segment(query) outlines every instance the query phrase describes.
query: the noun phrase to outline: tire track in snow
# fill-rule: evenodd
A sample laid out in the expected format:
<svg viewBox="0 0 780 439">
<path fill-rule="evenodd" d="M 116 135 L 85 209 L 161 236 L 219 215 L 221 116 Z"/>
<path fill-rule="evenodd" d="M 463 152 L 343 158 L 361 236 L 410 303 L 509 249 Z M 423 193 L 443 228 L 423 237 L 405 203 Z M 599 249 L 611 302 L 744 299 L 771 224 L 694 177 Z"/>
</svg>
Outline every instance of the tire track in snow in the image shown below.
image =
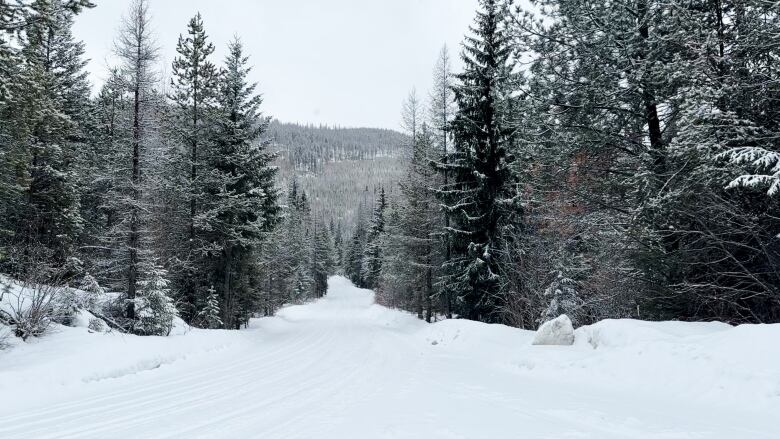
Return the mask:
<svg viewBox="0 0 780 439">
<path fill-rule="evenodd" d="M 318 429 L 344 417 L 338 409 L 363 400 L 377 369 L 387 365 L 376 347 L 382 333 L 369 319 L 354 319 L 355 315 L 371 303 L 353 291 L 351 296 L 360 298 L 358 307 L 350 300 L 335 300 L 335 305 L 319 307 L 321 314 L 307 318 L 284 319 L 291 325 L 268 342 L 246 342 L 225 352 L 217 353 L 205 363 L 192 364 L 188 356 L 170 365 L 86 384 L 97 394 L 12 416 L 13 422 L 4 422 L 8 417 L 0 418 L 0 430 L 0 437 L 58 437 L 98 437 L 108 434 L 118 436 L 144 430 L 157 431 L 154 437 L 178 437 L 208 433 L 223 435 L 230 431 L 250 430 L 256 414 L 267 421 L 264 437 L 289 437 L 290 426 L 302 419 L 312 421 L 313 412 Z M 177 418 L 189 420 L 168 432 L 159 426 Z M 193 413 L 211 413 L 210 419 L 193 421 Z M 252 330 L 241 334 L 261 338 L 262 331 Z"/>
</svg>

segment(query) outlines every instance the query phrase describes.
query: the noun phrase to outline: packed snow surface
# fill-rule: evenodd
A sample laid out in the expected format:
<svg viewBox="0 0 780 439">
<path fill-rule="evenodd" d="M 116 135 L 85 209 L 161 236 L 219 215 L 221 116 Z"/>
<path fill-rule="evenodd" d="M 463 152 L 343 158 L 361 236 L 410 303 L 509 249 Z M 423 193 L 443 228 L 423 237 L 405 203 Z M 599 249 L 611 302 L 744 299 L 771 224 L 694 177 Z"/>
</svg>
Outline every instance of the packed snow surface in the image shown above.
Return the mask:
<svg viewBox="0 0 780 439">
<path fill-rule="evenodd" d="M 375 305 L 371 291 L 357 289 L 342 277 L 331 278 L 327 297 L 311 304 L 284 308 L 276 317 L 254 320 L 247 332 L 194 330 L 168 337 L 140 337 L 89 332 L 87 328 L 58 327 L 48 336 L 0 353 L 0 438 L 427 438 L 633 438 L 703 438 L 780 439 L 780 325 L 749 325 L 736 327 L 715 323 L 653 323 L 625 320 L 606 321 L 576 330 L 574 346 L 533 346 L 534 332 L 461 320 L 426 324 L 409 315 Z"/>
</svg>

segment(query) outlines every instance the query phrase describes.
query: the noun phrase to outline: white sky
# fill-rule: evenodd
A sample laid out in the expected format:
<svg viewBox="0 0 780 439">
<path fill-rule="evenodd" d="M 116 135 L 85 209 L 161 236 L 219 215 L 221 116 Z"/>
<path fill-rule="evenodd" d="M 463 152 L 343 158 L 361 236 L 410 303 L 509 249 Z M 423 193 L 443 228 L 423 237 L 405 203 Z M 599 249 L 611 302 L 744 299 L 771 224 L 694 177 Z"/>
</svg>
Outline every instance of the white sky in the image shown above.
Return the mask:
<svg viewBox="0 0 780 439">
<path fill-rule="evenodd" d="M 420 96 L 427 96 L 433 68 L 440 48 L 446 43 L 455 62 L 459 64 L 460 43 L 470 24 L 477 6 L 477 0 L 150 0 L 150 9 L 161 56 L 160 69 L 164 75 L 169 72 L 179 34 L 186 32 L 187 21 L 199 10 L 202 14 L 206 30 L 217 49 L 213 61 L 221 65 L 227 44 L 234 34 L 241 37 L 254 68 L 252 75 L 265 99 L 263 112 L 285 122 L 318 123 L 351 127 L 362 126 L 398 129 L 401 104 L 411 88 L 416 87 Z M 105 77 L 120 19 L 130 4 L 130 0 L 96 0 L 97 7 L 83 12 L 76 20 L 74 35 L 85 42 L 94 84 L 101 84 Z"/>
</svg>

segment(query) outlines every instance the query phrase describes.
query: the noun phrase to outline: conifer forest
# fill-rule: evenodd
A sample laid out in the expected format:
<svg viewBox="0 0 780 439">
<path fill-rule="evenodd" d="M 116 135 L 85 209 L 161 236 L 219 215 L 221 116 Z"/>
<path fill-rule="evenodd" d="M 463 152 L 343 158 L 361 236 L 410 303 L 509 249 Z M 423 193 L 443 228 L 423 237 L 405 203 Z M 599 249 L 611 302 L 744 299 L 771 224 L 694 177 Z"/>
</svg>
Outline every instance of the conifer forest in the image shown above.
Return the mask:
<svg viewBox="0 0 780 439">
<path fill-rule="evenodd" d="M 201 437 L 728 438 L 780 438 L 771 414 L 780 411 L 780 49 L 780 3 L 776 0 L 498 0 L 301 3 L 299 10 L 337 11 L 339 30 L 358 34 L 322 53 L 323 59 L 353 50 L 368 34 L 355 9 L 398 8 L 401 17 L 438 32 L 436 8 L 461 9 L 470 19 L 455 44 L 445 44 L 427 61 L 427 82 L 404 84 L 385 127 L 284 119 L 274 113 L 277 93 L 266 79 L 280 63 L 300 64 L 301 78 L 373 69 L 355 52 L 350 65 L 330 64 L 292 52 L 288 58 L 256 51 L 324 37 L 287 14 L 268 19 L 284 23 L 291 31 L 261 38 L 245 27 L 155 0 L 0 0 L 0 395 L 0 438 Z M 99 73 L 76 24 L 108 3 L 123 10 L 112 35 L 100 35 L 111 52 Z M 394 40 L 423 38 L 385 14 L 396 30 L 374 48 L 400 70 L 412 69 L 417 61 L 392 58 Z M 242 8 L 269 6 L 272 1 L 225 0 L 220 7 L 238 17 Z M 351 97 L 375 93 L 354 85 L 333 106 L 349 106 Z M 176 45 L 162 46 L 158 29 L 178 34 Z M 212 29 L 231 31 L 230 41 L 212 37 Z"/>
</svg>

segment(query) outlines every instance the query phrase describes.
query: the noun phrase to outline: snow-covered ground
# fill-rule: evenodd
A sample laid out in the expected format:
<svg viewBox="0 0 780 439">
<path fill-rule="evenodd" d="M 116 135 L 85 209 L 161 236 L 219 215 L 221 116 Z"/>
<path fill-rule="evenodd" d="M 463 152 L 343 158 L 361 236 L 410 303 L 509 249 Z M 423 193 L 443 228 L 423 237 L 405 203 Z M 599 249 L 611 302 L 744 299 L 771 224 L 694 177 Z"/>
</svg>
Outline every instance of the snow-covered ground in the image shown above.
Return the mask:
<svg viewBox="0 0 780 439">
<path fill-rule="evenodd" d="M 165 338 L 92 333 L 85 328 L 56 327 L 53 334 L 0 353 L 0 438 L 333 438 L 699 438 L 780 439 L 780 325 L 730 327 L 724 324 L 652 323 L 633 321 L 607 321 L 577 330 L 574 346 L 532 346 L 533 332 L 455 319 L 428 325 L 408 315 L 373 304 L 372 292 L 354 288 L 346 279 L 331 278 L 328 296 L 315 303 L 283 309 L 277 317 L 254 320 L 250 330 L 240 332 L 195 330 Z"/>
</svg>

